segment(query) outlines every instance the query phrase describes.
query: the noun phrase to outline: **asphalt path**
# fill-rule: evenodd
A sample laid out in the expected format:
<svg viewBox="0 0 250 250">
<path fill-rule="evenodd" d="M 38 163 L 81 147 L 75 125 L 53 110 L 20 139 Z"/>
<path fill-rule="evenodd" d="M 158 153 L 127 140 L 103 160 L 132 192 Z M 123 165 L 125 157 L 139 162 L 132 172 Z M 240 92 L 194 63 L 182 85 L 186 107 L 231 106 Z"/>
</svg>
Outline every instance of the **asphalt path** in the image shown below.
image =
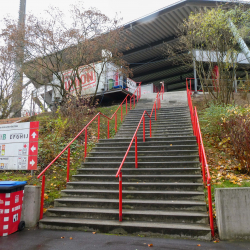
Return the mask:
<svg viewBox="0 0 250 250">
<path fill-rule="evenodd" d="M 175 250 L 196 249 L 208 250 L 212 249 L 235 250 L 243 250 L 250 249 L 250 241 L 221 241 L 217 243 L 193 240 L 173 239 L 156 238 L 135 236 L 123 236 L 111 235 L 87 232 L 71 231 L 57 231 L 33 229 L 26 229 L 21 232 L 17 232 L 11 235 L 4 237 L 0 237 L 0 250 L 75 250 L 100 250 L 146 250 L 153 249 L 162 250 L 171 249 Z M 149 247 L 150 243 L 153 245 Z"/>
</svg>

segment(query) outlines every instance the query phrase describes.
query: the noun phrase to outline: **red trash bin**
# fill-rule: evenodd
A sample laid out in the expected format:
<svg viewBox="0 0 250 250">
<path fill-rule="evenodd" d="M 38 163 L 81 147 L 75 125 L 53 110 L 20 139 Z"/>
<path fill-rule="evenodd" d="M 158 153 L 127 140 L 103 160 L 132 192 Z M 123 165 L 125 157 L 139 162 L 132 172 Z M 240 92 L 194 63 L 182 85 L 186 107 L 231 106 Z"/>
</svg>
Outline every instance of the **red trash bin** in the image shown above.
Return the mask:
<svg viewBox="0 0 250 250">
<path fill-rule="evenodd" d="M 18 181 L 0 181 L 0 236 L 6 236 L 15 232 L 19 230 L 23 230 L 25 226 L 25 222 L 24 221 L 20 221 L 23 201 L 24 186 L 28 183 L 25 181 L 22 182 Z"/>
</svg>

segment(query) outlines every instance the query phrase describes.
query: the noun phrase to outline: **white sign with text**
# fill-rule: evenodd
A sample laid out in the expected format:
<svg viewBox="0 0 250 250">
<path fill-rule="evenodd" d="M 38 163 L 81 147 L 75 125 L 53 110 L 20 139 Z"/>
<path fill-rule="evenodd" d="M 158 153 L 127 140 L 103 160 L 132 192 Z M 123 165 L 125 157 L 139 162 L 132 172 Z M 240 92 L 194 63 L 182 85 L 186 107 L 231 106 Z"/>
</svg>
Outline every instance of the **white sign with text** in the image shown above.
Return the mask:
<svg viewBox="0 0 250 250">
<path fill-rule="evenodd" d="M 37 170 L 38 141 L 39 131 L 39 122 L 29 122 L 25 123 L 21 123 L 7 124 L 0 125 L 0 170 Z"/>
</svg>

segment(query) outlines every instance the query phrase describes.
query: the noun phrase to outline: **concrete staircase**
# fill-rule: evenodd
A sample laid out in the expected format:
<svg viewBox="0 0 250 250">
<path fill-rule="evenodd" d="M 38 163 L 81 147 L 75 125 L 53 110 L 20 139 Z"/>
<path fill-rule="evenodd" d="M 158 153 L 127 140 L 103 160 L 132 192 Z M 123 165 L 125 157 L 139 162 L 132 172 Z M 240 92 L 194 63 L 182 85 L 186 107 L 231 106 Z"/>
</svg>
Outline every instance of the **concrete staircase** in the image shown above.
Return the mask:
<svg viewBox="0 0 250 250">
<path fill-rule="evenodd" d="M 55 207 L 47 210 L 47 216 L 40 221 L 39 228 L 93 231 L 108 233 L 129 233 L 143 235 L 159 235 L 188 238 L 211 239 L 211 234 L 208 219 L 196 141 L 193 135 L 189 114 L 187 106 L 163 107 L 157 112 L 157 121 L 152 120 L 152 138 L 149 137 L 149 119 L 146 117 L 146 142 L 142 142 L 142 126 L 138 133 L 138 169 L 135 169 L 134 158 L 134 145 L 131 149 L 122 170 L 123 176 L 123 222 L 118 222 L 118 178 L 114 177 L 122 160 L 144 110 L 151 112 L 153 100 L 141 100 L 138 104 L 136 109 L 129 112 L 114 139 L 100 140 L 80 168 L 77 175 L 73 176 L 72 181 L 67 184 L 67 188 L 61 192 L 62 198 L 55 200 Z"/>
</svg>

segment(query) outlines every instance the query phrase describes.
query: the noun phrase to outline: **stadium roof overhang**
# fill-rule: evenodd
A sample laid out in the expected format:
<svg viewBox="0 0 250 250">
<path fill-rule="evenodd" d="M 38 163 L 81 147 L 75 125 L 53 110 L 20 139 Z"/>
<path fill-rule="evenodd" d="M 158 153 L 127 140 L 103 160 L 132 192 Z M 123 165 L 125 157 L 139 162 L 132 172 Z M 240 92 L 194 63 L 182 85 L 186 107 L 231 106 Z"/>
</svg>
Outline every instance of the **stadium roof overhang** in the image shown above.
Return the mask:
<svg viewBox="0 0 250 250">
<path fill-rule="evenodd" d="M 212 8 L 219 4 L 230 2 L 231 1 L 195 0 L 183 0 L 169 6 L 149 15 L 125 25 L 124 28 L 130 31 L 131 35 L 127 37 L 127 42 L 133 44 L 133 48 L 127 50 L 123 50 L 123 58 L 129 63 L 130 67 L 133 71 L 133 80 L 137 82 L 142 82 L 142 84 L 152 83 L 157 84 L 163 80 L 169 91 L 185 88 L 185 79 L 188 77 L 193 77 L 193 69 L 189 67 L 175 65 L 164 55 L 163 50 L 164 43 L 173 43 L 177 41 L 177 29 L 184 19 L 187 19 L 191 12 L 195 12 L 205 8 Z"/>
</svg>

